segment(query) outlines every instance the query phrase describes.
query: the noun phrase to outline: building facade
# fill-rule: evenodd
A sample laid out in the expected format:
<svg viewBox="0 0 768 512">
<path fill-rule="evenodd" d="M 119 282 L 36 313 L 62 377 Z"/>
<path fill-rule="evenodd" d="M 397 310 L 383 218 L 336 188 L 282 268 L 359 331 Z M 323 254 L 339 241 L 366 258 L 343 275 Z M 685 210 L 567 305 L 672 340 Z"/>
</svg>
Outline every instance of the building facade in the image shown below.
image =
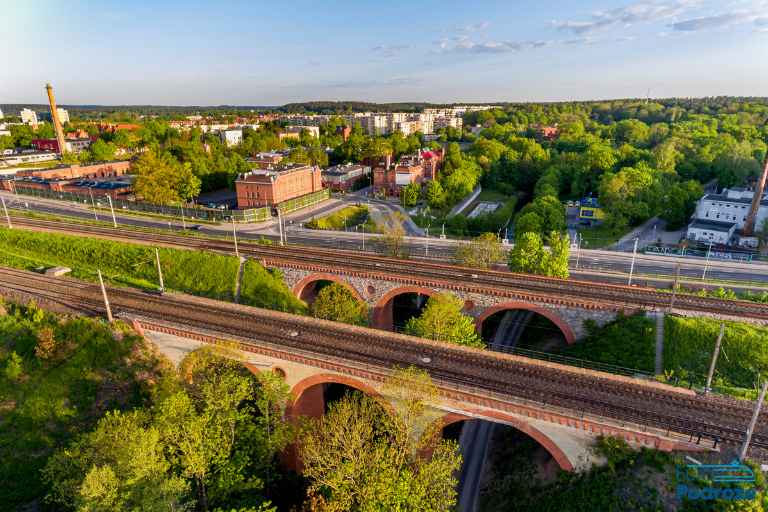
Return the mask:
<svg viewBox="0 0 768 512">
<path fill-rule="evenodd" d="M 251 208 L 268 206 L 273 207 L 282 202 L 322 190 L 322 180 L 320 167 L 298 164 L 291 164 L 284 166 L 279 166 L 269 169 L 257 169 L 239 176 L 235 182 L 238 208 Z"/>
<path fill-rule="evenodd" d="M 219 132 L 220 137 L 222 142 L 228 147 L 235 146 L 243 142 L 243 134 L 242 129 L 227 129 Z"/>
<path fill-rule="evenodd" d="M 87 137 L 82 137 L 80 138 L 70 138 L 65 140 L 66 150 L 67 152 L 78 153 L 89 148 L 92 141 Z M 39 151 L 48 151 L 59 152 L 59 145 L 57 139 L 53 138 L 54 139 L 32 139 L 32 145 Z"/>
<path fill-rule="evenodd" d="M 754 195 L 754 191 L 742 188 L 734 188 L 732 189 L 725 189 L 719 194 L 705 194 L 697 204 L 693 220 L 687 229 L 687 238 L 698 242 L 728 245 L 737 242 L 735 234 L 744 227 Z M 768 216 L 768 196 L 764 195 L 761 199 L 755 221 L 756 230 L 760 230 Z"/>
<path fill-rule="evenodd" d="M 21 122 L 33 126 L 37 126 L 38 122 L 38 118 L 36 112 L 27 108 L 25 108 L 20 111 Z"/>
</svg>

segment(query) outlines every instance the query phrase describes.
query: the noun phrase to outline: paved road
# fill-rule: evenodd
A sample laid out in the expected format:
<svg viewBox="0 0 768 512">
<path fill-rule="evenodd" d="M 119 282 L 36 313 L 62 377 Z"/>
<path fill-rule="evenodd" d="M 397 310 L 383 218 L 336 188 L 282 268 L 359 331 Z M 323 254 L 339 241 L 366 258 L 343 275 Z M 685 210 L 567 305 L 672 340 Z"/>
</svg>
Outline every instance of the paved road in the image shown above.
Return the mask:
<svg viewBox="0 0 768 512">
<path fill-rule="evenodd" d="M 635 283 L 662 284 L 669 285 L 675 274 L 678 263 L 681 281 L 686 285 L 703 284 L 702 277 L 706 271 L 706 279 L 739 283 L 739 287 L 768 286 L 768 263 L 745 263 L 713 260 L 708 262 L 703 258 L 665 256 L 638 254 L 634 266 Z M 572 254 L 570 267 L 573 277 L 626 283 L 632 260 L 631 253 L 581 249 L 578 254 Z M 334 248 L 372 251 L 382 251 L 382 246 L 377 241 L 380 235 L 349 232 L 333 232 L 302 229 L 295 222 L 287 228 L 288 243 Z M 94 214 L 87 206 L 44 199 L 1 193 L 11 209 L 36 211 L 94 220 Z M 437 237 L 421 237 L 407 236 L 404 243 L 412 257 L 451 260 L 460 241 L 449 239 L 441 240 Z M 118 224 L 175 230 L 183 230 L 181 222 L 126 215 L 116 212 Z M 249 239 L 268 238 L 278 240 L 276 222 L 256 225 L 237 225 L 238 237 Z M 187 222 L 187 228 L 199 225 L 201 234 L 230 235 L 232 227 L 228 225 L 212 225 Z M 99 211 L 99 220 L 111 221 L 109 212 Z"/>
</svg>

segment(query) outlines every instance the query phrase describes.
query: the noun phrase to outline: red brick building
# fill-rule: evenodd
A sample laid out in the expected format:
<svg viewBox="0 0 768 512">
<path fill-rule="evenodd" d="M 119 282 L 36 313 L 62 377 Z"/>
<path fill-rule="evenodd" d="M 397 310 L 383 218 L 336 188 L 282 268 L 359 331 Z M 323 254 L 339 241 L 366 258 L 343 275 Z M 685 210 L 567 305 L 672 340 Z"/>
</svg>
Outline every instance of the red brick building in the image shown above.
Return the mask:
<svg viewBox="0 0 768 512">
<path fill-rule="evenodd" d="M 275 167 L 282 161 L 284 157 L 281 153 L 273 152 L 262 152 L 257 154 L 253 157 L 246 160 L 257 169 L 269 169 Z"/>
<path fill-rule="evenodd" d="M 257 169 L 239 176 L 235 183 L 238 209 L 270 206 L 274 206 L 282 202 L 322 190 L 321 168 L 315 166 L 296 164 L 266 169 Z"/>
<path fill-rule="evenodd" d="M 397 164 L 393 167 L 386 162 L 381 162 L 373 169 L 373 185 L 376 192 L 398 196 L 401 188 L 411 183 L 421 184 L 429 180 L 437 179 L 442 161 L 442 150 L 434 151 L 420 151 L 416 154 L 403 156 Z"/>
</svg>

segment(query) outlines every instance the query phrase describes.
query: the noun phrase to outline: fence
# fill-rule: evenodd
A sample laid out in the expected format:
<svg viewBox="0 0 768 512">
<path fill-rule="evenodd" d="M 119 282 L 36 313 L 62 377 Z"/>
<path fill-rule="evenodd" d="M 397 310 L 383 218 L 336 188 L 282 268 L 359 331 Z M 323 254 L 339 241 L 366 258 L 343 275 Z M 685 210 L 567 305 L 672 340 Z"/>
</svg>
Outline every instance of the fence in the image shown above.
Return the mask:
<svg viewBox="0 0 768 512">
<path fill-rule="evenodd" d="M 228 221 L 233 218 L 237 222 L 247 223 L 268 220 L 271 216 L 271 211 L 268 207 L 243 210 L 222 210 L 196 206 L 165 206 L 142 202 L 112 199 L 113 207 L 117 210 L 125 210 L 141 212 L 187 219 L 216 222 Z M 15 187 L 16 193 L 37 197 L 68 201 L 92 205 L 103 208 L 108 207 L 107 195 L 103 190 L 92 189 L 92 194 L 82 194 L 71 192 L 44 190 L 18 185 Z"/>
<path fill-rule="evenodd" d="M 289 213 L 302 208 L 308 207 L 330 198 L 330 189 L 322 189 L 322 190 L 285 201 L 277 205 L 277 209 L 279 209 L 281 214 Z"/>
</svg>

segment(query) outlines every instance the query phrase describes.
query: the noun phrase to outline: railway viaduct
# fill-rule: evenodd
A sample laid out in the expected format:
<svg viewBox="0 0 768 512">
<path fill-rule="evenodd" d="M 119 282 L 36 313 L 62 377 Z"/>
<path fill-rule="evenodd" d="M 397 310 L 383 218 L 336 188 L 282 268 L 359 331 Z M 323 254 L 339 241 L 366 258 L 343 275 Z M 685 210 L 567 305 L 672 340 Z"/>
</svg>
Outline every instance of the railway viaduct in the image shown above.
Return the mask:
<svg viewBox="0 0 768 512">
<path fill-rule="evenodd" d="M 280 270 L 287 285 L 297 297 L 309 303 L 314 299 L 316 287 L 319 283 L 331 281 L 346 286 L 358 299 L 367 303 L 370 311 L 370 325 L 376 329 L 393 330 L 393 303 L 395 298 L 404 294 L 415 294 L 431 296 L 441 292 L 451 292 L 464 301 L 464 312 L 475 318 L 477 328 L 481 332 L 483 322 L 493 314 L 506 310 L 528 310 L 545 317 L 560 329 L 567 343 L 573 343 L 585 334 L 584 321 L 591 320 L 602 325 L 614 319 L 619 312 L 630 314 L 638 310 L 615 305 L 562 296 L 548 296 L 462 284 L 434 279 L 411 279 L 385 273 L 362 272 L 346 272 L 342 269 L 320 271 L 285 265 L 281 262 L 269 262 L 269 266 Z"/>
<path fill-rule="evenodd" d="M 579 471 L 587 468 L 598 459 L 591 449 L 596 438 L 601 435 L 620 437 L 636 447 L 642 446 L 667 451 L 677 450 L 700 451 L 708 449 L 712 444 L 696 444 L 690 437 L 677 435 L 663 430 L 648 428 L 554 408 L 543 408 L 538 404 L 490 397 L 485 393 L 476 393 L 471 390 L 440 386 L 440 402 L 432 405 L 429 415 L 444 427 L 462 421 L 483 420 L 513 427 L 535 440 L 546 450 L 560 469 L 567 471 Z M 279 350 L 241 346 L 240 359 L 251 372 L 275 371 L 284 377 L 291 390 L 291 400 L 287 412 L 288 419 L 295 420 L 301 417 L 318 417 L 324 414 L 326 405 L 324 391 L 329 384 L 340 384 L 382 400 L 381 386 L 389 373 L 381 368 L 356 364 L 346 361 L 331 361 L 306 354 L 284 352 Z M 132 317 L 131 322 L 135 330 L 140 333 L 176 364 L 188 353 L 202 346 L 220 343 L 220 339 L 212 333 L 159 321 Z"/>
</svg>

